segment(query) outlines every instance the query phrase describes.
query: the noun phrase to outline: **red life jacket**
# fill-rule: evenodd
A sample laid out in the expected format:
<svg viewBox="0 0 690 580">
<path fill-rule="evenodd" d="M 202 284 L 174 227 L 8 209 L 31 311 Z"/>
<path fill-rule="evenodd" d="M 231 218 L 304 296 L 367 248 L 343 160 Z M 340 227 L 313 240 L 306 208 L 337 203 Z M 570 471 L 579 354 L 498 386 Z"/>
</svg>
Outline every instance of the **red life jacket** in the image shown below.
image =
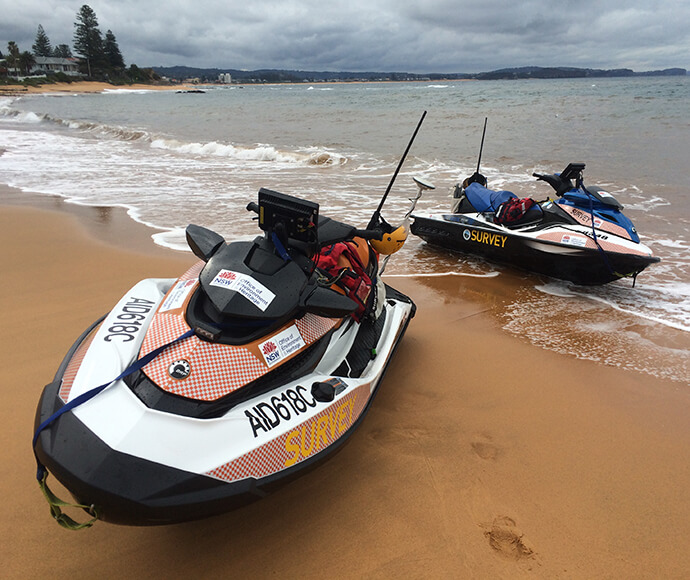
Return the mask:
<svg viewBox="0 0 690 580">
<path fill-rule="evenodd" d="M 333 287 L 357 303 L 358 307 L 352 316 L 359 322 L 373 298 L 372 288 L 374 283 L 367 272 L 368 258 L 366 265 L 362 259 L 362 250 L 366 251 L 369 255 L 370 249 L 366 241 L 362 240 L 358 243 L 354 241 L 340 242 L 322 249 L 316 260 L 317 267 L 327 273 L 329 277 L 336 279 Z"/>
<path fill-rule="evenodd" d="M 529 198 L 521 198 L 514 197 L 501 204 L 495 214 L 495 221 L 502 224 L 512 224 L 518 222 L 535 203 L 533 199 Z"/>
</svg>

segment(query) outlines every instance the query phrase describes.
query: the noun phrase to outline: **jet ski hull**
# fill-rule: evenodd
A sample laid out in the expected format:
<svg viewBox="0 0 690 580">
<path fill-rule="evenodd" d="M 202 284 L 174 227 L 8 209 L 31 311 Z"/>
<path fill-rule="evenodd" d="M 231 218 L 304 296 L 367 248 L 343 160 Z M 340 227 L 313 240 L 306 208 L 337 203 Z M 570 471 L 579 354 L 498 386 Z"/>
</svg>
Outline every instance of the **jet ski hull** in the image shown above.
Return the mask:
<svg viewBox="0 0 690 580">
<path fill-rule="evenodd" d="M 598 247 L 592 239 L 591 229 L 572 227 L 568 229 L 555 227 L 538 230 L 516 230 L 484 223 L 472 218 L 455 214 L 430 214 L 425 216 L 415 215 L 410 231 L 430 244 L 482 257 L 490 261 L 568 281 L 581 285 L 602 285 L 624 277 L 634 277 L 651 264 L 660 261 L 644 246 L 637 243 L 638 249 L 622 239 L 618 245 L 619 251 L 605 248 L 613 237 L 602 235 Z"/>
<path fill-rule="evenodd" d="M 385 304 L 376 321 L 357 323 L 349 319 L 319 340 L 328 342 L 302 376 L 288 375 L 285 381 L 231 404 L 219 404 L 217 412 L 196 416 L 167 413 L 141 397 L 123 380 L 116 381 L 96 397 L 60 417 L 38 435 L 35 447 L 36 458 L 66 487 L 80 505 L 94 506 L 100 519 L 118 524 L 135 525 L 171 524 L 216 515 L 256 500 L 305 472 L 337 451 L 360 424 L 371 404 L 390 361 L 416 309 L 411 299 L 387 286 Z M 144 280 L 134 287 L 103 321 L 97 322 L 80 337 L 62 362 L 53 381 L 45 387 L 36 413 L 36 427 L 82 391 L 101 383 L 104 376 L 116 376 L 140 347 L 157 310 L 175 288 L 175 280 Z M 145 311 L 131 341 L 121 335 L 113 341 L 113 329 L 123 331 L 122 316 Z M 148 308 L 134 309 L 132 296 Z M 174 402 L 180 395 L 162 393 Z M 279 378 L 280 366 L 272 372 Z"/>
</svg>

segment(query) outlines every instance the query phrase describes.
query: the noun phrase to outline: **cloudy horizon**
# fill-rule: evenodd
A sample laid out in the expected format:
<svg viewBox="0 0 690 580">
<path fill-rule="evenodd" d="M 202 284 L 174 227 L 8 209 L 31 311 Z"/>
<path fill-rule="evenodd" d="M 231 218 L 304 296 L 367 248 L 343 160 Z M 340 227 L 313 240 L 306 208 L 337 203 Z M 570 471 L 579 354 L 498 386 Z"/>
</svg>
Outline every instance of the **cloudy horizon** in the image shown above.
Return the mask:
<svg viewBox="0 0 690 580">
<path fill-rule="evenodd" d="M 638 72 L 690 66 L 690 3 L 679 4 L 632 0 L 624 6 L 617 1 L 569 0 L 555 3 L 550 0 L 531 0 L 522 4 L 507 0 L 428 0 L 422 4 L 405 0 L 392 0 L 309 3 L 284 0 L 279 3 L 263 0 L 252 2 L 205 0 L 192 3 L 185 0 L 173 0 L 162 7 L 149 9 L 132 0 L 109 1 L 99 0 L 87 3 L 96 14 L 101 32 L 113 31 L 127 65 L 135 64 L 140 67 L 179 66 L 243 70 L 272 69 L 319 71 L 436 73 L 476 73 L 505 68 L 528 66 L 609 69 L 628 68 Z M 15 41 L 21 51 L 30 51 L 40 24 L 53 45 L 66 44 L 73 49 L 74 24 L 82 2 L 68 6 L 55 0 L 26 0 L 20 5 L 0 0 L 0 49 L 5 55 L 8 41 Z"/>
</svg>

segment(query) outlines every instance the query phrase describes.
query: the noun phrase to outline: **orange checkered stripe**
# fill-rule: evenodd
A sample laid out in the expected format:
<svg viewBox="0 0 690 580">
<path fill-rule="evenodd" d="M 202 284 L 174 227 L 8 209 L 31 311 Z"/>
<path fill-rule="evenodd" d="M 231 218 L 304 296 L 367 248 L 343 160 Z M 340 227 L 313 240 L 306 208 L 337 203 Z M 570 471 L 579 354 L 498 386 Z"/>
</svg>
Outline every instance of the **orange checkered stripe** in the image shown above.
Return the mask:
<svg viewBox="0 0 690 580">
<path fill-rule="evenodd" d="M 581 224 L 590 227 L 592 226 L 592 219 L 590 214 L 586 211 L 566 205 L 559 205 L 559 207 L 568 213 Z M 597 227 L 598 230 L 609 232 L 625 239 L 630 239 L 630 235 L 626 229 L 620 226 L 605 220 L 599 218 L 600 223 Z"/>
<path fill-rule="evenodd" d="M 549 241 L 561 244 L 564 235 L 569 235 L 581 238 L 585 238 L 586 242 L 585 246 L 571 245 L 568 247 L 585 249 L 596 250 L 597 246 L 594 241 L 583 233 L 569 233 L 565 234 L 562 232 L 547 232 L 538 235 L 537 239 L 541 241 Z M 597 240 L 602 249 L 612 252 L 625 253 L 630 253 L 642 255 L 647 255 L 646 252 L 628 248 L 611 241 L 597 238 Z"/>
<path fill-rule="evenodd" d="M 78 371 L 100 325 L 94 328 L 78 347 L 71 358 L 63 374 L 62 381 L 58 394 L 59 398 L 66 404 L 69 399 L 69 395 Z"/>
<path fill-rule="evenodd" d="M 268 372 L 269 367 L 248 348 L 204 341 L 193 336 L 167 349 L 144 368 L 146 375 L 165 391 L 191 399 L 207 401 L 214 401 L 238 389 Z M 190 329 L 181 314 L 157 313 L 146 336 L 140 354 L 141 358 L 160 345 L 170 342 Z M 340 320 L 323 318 L 308 313 L 302 319 L 295 322 L 306 345 L 312 344 L 332 328 Z M 172 363 L 183 358 L 190 364 L 192 371 L 188 377 L 182 380 L 173 379 L 168 372 Z"/>
<path fill-rule="evenodd" d="M 205 265 L 205 262 L 199 261 L 192 266 L 181 276 L 176 281 L 176 283 L 181 281 L 185 281 L 198 278 L 201 271 Z"/>
<path fill-rule="evenodd" d="M 369 383 L 358 387 L 336 403 L 300 425 L 295 429 L 245 454 L 206 473 L 205 475 L 228 482 L 236 481 L 248 478 L 263 478 L 300 463 L 331 445 L 342 436 L 360 417 L 369 399 Z"/>
<path fill-rule="evenodd" d="M 569 233 L 565 234 L 562 232 L 549 232 L 541 233 L 536 236 L 539 241 L 548 241 L 558 243 L 562 243 L 562 239 L 564 235 L 570 235 L 574 237 L 583 238 L 586 240 L 586 244 L 583 246 L 570 245 L 576 249 L 596 249 L 596 246 L 592 240 L 587 236 L 581 233 Z"/>
<path fill-rule="evenodd" d="M 295 321 L 295 323 L 305 343 L 311 344 L 319 339 L 340 322 L 340 319 L 323 318 L 312 314 L 307 314 L 303 317 Z"/>
</svg>

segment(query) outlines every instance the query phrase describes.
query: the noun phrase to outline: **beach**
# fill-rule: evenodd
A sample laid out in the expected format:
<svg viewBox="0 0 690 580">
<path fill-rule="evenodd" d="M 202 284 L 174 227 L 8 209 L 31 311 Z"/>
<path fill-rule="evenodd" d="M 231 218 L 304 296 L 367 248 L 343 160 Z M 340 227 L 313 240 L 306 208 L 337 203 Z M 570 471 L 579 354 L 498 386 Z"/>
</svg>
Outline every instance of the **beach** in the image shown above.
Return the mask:
<svg viewBox="0 0 690 580">
<path fill-rule="evenodd" d="M 457 276 L 387 277 L 386 282 L 411 296 L 419 306 L 367 416 L 345 447 L 326 463 L 255 504 L 207 520 L 165 527 L 133 528 L 100 523 L 79 533 L 63 530 L 52 519 L 35 478 L 35 463 L 30 447 L 36 405 L 43 386 L 51 380 L 66 351 L 85 328 L 105 312 L 137 281 L 146 277 L 177 277 L 195 260 L 192 255 L 153 245 L 148 228 L 129 219 L 121 208 L 80 207 L 49 196 L 31 197 L 0 185 L 0 230 L 4 276 L 2 349 L 9 364 L 3 380 L 2 434 L 5 464 L 0 481 L 8 504 L 3 511 L 4 577 L 9 578 L 104 578 L 239 577 L 270 578 L 685 578 L 690 570 L 690 501 L 690 394 L 686 385 L 542 349 L 502 329 L 497 318 L 510 292 L 504 276 L 500 285 L 485 277 Z M 68 494 L 51 478 L 53 489 L 65 500 Z"/>
<path fill-rule="evenodd" d="M 129 85 L 115 85 L 100 81 L 76 81 L 69 83 L 62 82 L 46 83 L 38 86 L 26 85 L 5 85 L 0 87 L 0 95 L 5 94 L 41 94 L 64 93 L 80 94 L 89 93 L 100 93 L 109 90 L 183 90 L 189 88 L 185 85 L 149 84 L 138 83 Z"/>
</svg>

